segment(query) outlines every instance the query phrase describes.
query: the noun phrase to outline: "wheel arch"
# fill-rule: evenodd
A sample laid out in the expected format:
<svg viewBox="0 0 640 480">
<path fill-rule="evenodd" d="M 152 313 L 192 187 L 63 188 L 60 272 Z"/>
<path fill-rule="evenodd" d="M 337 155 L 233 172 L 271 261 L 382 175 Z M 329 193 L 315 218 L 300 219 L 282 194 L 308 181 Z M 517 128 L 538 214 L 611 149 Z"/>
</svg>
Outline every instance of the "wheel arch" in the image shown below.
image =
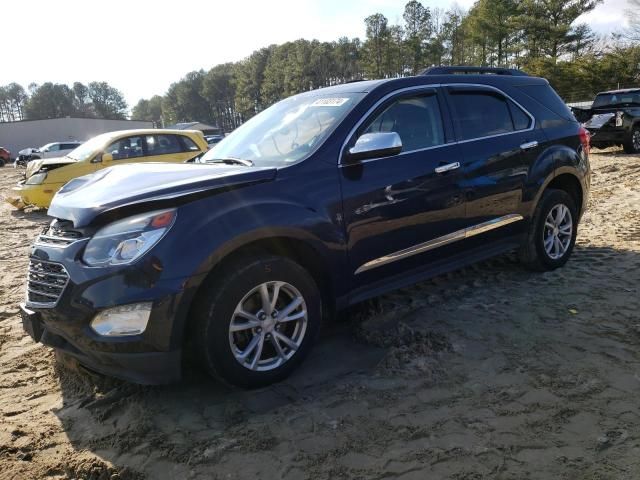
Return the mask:
<svg viewBox="0 0 640 480">
<path fill-rule="evenodd" d="M 272 235 L 255 238 L 223 248 L 217 252 L 205 275 L 201 276 L 190 297 L 184 324 L 178 333 L 178 343 L 182 345 L 189 337 L 195 310 L 202 295 L 205 295 L 215 276 L 224 271 L 225 267 L 242 258 L 253 257 L 261 255 L 272 255 L 284 257 L 294 261 L 308 271 L 318 286 L 323 307 L 323 316 L 326 320 L 336 313 L 336 304 L 335 300 L 337 284 L 336 277 L 332 270 L 328 252 L 322 247 L 310 240 L 293 234 L 280 233 Z"/>
<path fill-rule="evenodd" d="M 571 196 L 575 203 L 579 217 L 582 215 L 584 208 L 583 204 L 584 200 L 584 193 L 582 185 L 577 176 L 572 173 L 566 172 L 557 175 L 550 180 L 543 190 L 543 192 L 549 189 L 554 189 L 563 190 Z"/>
</svg>

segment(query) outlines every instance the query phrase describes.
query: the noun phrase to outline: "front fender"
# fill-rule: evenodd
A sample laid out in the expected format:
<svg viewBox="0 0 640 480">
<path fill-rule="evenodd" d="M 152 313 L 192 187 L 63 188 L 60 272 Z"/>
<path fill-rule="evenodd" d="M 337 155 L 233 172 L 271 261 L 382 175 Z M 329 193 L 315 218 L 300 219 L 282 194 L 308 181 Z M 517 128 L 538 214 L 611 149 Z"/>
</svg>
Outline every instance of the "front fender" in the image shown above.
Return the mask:
<svg viewBox="0 0 640 480">
<path fill-rule="evenodd" d="M 304 243 L 316 257 L 314 261 L 324 266 L 332 288 L 332 296 L 338 297 L 348 289 L 348 278 L 345 267 L 348 263 L 344 237 L 326 214 L 306 208 L 298 204 L 274 201 L 235 205 L 228 204 L 226 208 L 217 208 L 206 213 L 203 200 L 180 208 L 174 228 L 185 232 L 174 241 L 161 244 L 162 250 L 157 255 L 168 275 L 189 277 L 184 284 L 184 294 L 176 310 L 176 325 L 174 345 L 181 344 L 192 304 L 200 288 L 218 264 L 234 252 L 255 242 L 279 239 L 285 239 Z"/>
</svg>

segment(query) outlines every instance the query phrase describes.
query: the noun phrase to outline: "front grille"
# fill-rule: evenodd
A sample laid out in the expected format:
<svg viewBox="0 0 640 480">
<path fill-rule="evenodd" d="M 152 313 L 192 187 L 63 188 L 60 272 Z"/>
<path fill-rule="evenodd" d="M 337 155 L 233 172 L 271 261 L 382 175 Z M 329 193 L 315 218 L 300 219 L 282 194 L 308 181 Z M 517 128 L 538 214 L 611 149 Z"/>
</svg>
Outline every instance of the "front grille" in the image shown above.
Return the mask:
<svg viewBox="0 0 640 480">
<path fill-rule="evenodd" d="M 27 300 L 28 304 L 37 304 L 38 306 L 49 307 L 54 306 L 62 294 L 68 282 L 69 276 L 64 266 L 56 263 L 31 259 L 29 265 L 27 284 Z"/>
</svg>

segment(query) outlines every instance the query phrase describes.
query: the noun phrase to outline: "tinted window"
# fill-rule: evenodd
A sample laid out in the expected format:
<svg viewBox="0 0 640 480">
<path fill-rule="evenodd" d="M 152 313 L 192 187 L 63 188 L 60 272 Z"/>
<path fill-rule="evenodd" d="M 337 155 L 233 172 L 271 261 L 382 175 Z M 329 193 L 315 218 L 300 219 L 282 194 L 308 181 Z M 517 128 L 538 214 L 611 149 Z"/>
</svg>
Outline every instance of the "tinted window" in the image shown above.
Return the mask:
<svg viewBox="0 0 640 480">
<path fill-rule="evenodd" d="M 575 121 L 575 118 L 568 107 L 552 88 L 548 85 L 522 85 L 517 87 L 520 90 L 555 114 L 565 119 Z"/>
<path fill-rule="evenodd" d="M 74 149 L 80 144 L 74 143 L 68 143 L 66 144 L 62 144 L 61 149 L 64 150 Z"/>
<path fill-rule="evenodd" d="M 175 135 L 148 135 L 146 137 L 147 155 L 155 155 L 174 154 L 182 151 L 179 141 Z"/>
<path fill-rule="evenodd" d="M 512 132 L 514 129 L 508 104 L 503 96 L 489 92 L 457 92 L 453 91 L 451 96 L 455 111 L 455 120 L 458 126 L 458 130 L 461 140 L 471 139 Z"/>
<path fill-rule="evenodd" d="M 508 99 L 508 101 L 511 111 L 514 127 L 515 125 L 515 130 L 525 130 L 531 126 L 531 118 L 519 107 L 515 103 Z"/>
<path fill-rule="evenodd" d="M 632 91 L 628 92 L 606 93 L 597 95 L 593 103 L 592 108 L 615 106 L 640 105 L 640 91 Z"/>
<path fill-rule="evenodd" d="M 421 96 L 405 97 L 395 101 L 388 106 L 371 121 L 366 126 L 362 134 L 381 132 L 396 132 L 401 137 L 404 152 L 436 146 L 444 143 L 444 134 L 438 101 L 436 95 L 423 95 Z"/>
<path fill-rule="evenodd" d="M 105 149 L 105 152 L 113 155 L 114 160 L 142 157 L 144 154 L 142 137 L 138 136 L 128 137 L 115 141 Z"/>
<path fill-rule="evenodd" d="M 60 149 L 60 145 L 58 144 L 53 144 L 48 147 L 48 151 L 52 152 L 53 151 L 59 151 Z"/>
<path fill-rule="evenodd" d="M 189 152 L 193 152 L 201 150 L 200 149 L 191 138 L 184 136 L 180 136 L 180 138 L 183 144 L 183 151 Z"/>
</svg>

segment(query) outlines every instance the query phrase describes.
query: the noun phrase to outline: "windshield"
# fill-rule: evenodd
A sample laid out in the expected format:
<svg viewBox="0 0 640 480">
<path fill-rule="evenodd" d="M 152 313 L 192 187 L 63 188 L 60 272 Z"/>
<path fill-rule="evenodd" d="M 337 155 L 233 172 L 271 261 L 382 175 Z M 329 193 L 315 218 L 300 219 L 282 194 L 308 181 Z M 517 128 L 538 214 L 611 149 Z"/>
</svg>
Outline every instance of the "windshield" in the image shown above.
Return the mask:
<svg viewBox="0 0 640 480">
<path fill-rule="evenodd" d="M 105 144 L 113 138 L 113 134 L 102 134 L 104 135 L 99 135 L 82 144 L 78 147 L 66 155 L 76 161 L 84 161 L 89 159 L 99 151 L 100 151 L 104 148 Z"/>
<path fill-rule="evenodd" d="M 631 91 L 633 92 L 613 93 L 606 93 L 597 95 L 591 108 L 598 108 L 622 105 L 640 105 L 640 91 Z"/>
<path fill-rule="evenodd" d="M 310 93 L 288 98 L 272 106 L 254 117 L 218 143 L 202 157 L 201 163 L 212 162 L 217 160 L 240 159 L 256 166 L 284 166 L 302 159 L 317 149 L 324 140 L 352 108 L 364 97 L 363 93 L 316 94 Z"/>
</svg>

